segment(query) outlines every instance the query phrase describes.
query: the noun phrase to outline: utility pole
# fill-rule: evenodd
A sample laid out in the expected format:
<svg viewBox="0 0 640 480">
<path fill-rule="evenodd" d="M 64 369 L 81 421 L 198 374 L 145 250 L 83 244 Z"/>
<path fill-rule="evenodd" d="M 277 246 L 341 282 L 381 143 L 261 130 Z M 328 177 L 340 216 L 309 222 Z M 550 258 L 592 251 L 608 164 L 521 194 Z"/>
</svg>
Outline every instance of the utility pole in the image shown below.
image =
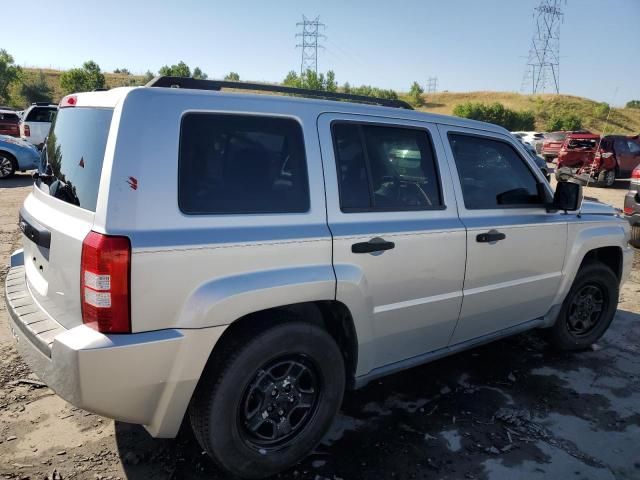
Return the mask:
<svg viewBox="0 0 640 480">
<path fill-rule="evenodd" d="M 307 70 L 311 70 L 317 73 L 318 67 L 318 48 L 325 48 L 319 44 L 319 39 L 326 39 L 326 36 L 319 32 L 319 28 L 326 28 L 326 25 L 320 22 L 318 16 L 311 20 L 303 15 L 303 21 L 296 24 L 296 26 L 302 27 L 302 31 L 296 34 L 296 37 L 301 37 L 302 43 L 297 44 L 295 48 L 301 48 L 301 56 L 300 75 L 302 76 Z"/>
<path fill-rule="evenodd" d="M 438 78 L 436 77 L 429 77 L 427 83 L 427 94 L 437 93 L 438 82 Z"/>
<path fill-rule="evenodd" d="M 560 69 L 559 55 L 560 37 L 560 27 L 563 22 L 564 14 L 561 9 L 561 2 L 566 4 L 566 0 L 540 0 L 539 5 L 534 8 L 535 27 L 522 84 L 521 91 L 527 91 L 529 82 L 531 86 L 531 94 L 540 93 L 550 90 L 559 94 L 560 79 L 559 75 Z"/>
</svg>

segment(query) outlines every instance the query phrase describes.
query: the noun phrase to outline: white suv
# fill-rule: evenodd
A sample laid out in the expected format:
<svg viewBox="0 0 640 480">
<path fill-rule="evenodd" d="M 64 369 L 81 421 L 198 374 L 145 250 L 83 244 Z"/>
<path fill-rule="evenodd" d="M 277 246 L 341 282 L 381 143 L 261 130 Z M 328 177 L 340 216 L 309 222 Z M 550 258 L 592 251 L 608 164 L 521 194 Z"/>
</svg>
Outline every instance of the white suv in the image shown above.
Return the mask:
<svg viewBox="0 0 640 480">
<path fill-rule="evenodd" d="M 46 162 L 20 212 L 23 248 L 12 255 L 5 293 L 17 346 L 34 371 L 59 395 L 79 407 L 122 421 L 141 424 L 155 437 L 175 437 L 186 414 L 203 449 L 228 471 L 248 479 L 273 475 L 300 460 L 322 439 L 340 406 L 345 388 L 357 388 L 378 377 L 405 369 L 502 337 L 536 328 L 545 329 L 553 346 L 570 350 L 585 348 L 604 334 L 615 314 L 619 285 L 628 276 L 631 265 L 628 224 L 608 205 L 581 201 L 579 185 L 563 183 L 554 192 L 519 142 L 497 125 L 411 111 L 404 102 L 252 84 L 159 77 L 146 86 L 65 96 L 46 147 Z M 329 97 L 333 101 L 218 91 L 227 87 Z"/>
<path fill-rule="evenodd" d="M 57 111 L 58 107 L 47 103 L 35 103 L 25 110 L 22 116 L 22 120 L 20 123 L 20 137 L 24 140 L 34 145 L 39 147 L 43 146 L 45 140 L 49 132 L 52 121 Z"/>
</svg>

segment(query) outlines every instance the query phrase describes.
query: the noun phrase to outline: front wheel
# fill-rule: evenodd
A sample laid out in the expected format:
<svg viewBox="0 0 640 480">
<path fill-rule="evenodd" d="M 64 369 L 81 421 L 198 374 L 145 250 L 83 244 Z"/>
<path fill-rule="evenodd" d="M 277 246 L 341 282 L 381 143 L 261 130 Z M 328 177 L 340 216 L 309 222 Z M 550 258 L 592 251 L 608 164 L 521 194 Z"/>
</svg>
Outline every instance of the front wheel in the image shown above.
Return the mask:
<svg viewBox="0 0 640 480">
<path fill-rule="evenodd" d="M 581 350 L 587 348 L 598 340 L 606 332 L 614 317 L 617 308 L 619 292 L 619 280 L 612 270 L 602 263 L 594 262 L 585 265 L 580 269 L 568 294 L 563 304 L 559 315 L 554 325 L 549 329 L 548 336 L 552 345 L 559 350 Z"/>
<path fill-rule="evenodd" d="M 203 449 L 226 471 L 243 478 L 261 478 L 273 475 L 295 464 L 311 452 L 329 428 L 341 404 L 345 386 L 345 369 L 342 354 L 332 337 L 320 327 L 297 321 L 285 321 L 233 340 L 219 352 L 215 352 L 196 390 L 189 411 L 193 431 Z"/>
<path fill-rule="evenodd" d="M 13 176 L 16 170 L 15 162 L 13 158 L 4 152 L 0 152 L 0 179 L 4 179 Z"/>
</svg>

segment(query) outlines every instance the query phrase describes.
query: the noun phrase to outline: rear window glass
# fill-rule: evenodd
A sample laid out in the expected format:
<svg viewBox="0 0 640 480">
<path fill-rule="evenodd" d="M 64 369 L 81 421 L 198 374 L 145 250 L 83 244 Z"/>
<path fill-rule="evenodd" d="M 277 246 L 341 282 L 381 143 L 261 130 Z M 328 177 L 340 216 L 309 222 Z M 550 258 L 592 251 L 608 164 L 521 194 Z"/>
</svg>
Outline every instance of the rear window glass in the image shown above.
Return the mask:
<svg viewBox="0 0 640 480">
<path fill-rule="evenodd" d="M 78 108 L 61 109 L 56 118 L 48 137 L 43 159 L 44 174 L 50 169 L 51 176 L 43 174 L 38 182 L 42 190 L 62 200 L 88 210 L 95 211 L 104 156 L 113 110 L 104 108 Z"/>
<path fill-rule="evenodd" d="M 17 114 L 11 113 L 0 113 L 0 120 L 6 121 L 17 122 L 19 121 L 19 118 Z"/>
<path fill-rule="evenodd" d="M 545 138 L 552 141 L 562 141 L 566 138 L 567 134 L 562 132 L 553 132 L 555 133 L 551 133 L 547 134 Z"/>
<path fill-rule="evenodd" d="M 57 107 L 35 107 L 29 112 L 25 121 L 30 122 L 51 122 L 54 116 L 57 111 Z"/>
<path fill-rule="evenodd" d="M 302 131 L 300 125 L 292 119 L 270 117 L 201 113 L 191 113 L 184 116 L 181 128 L 179 163 L 179 207 L 186 214 L 252 214 L 305 212 L 309 210 L 308 180 Z"/>
<path fill-rule="evenodd" d="M 568 143 L 567 148 L 576 150 L 580 149 L 582 150 L 595 149 L 598 142 L 594 139 L 569 139 Z"/>
</svg>

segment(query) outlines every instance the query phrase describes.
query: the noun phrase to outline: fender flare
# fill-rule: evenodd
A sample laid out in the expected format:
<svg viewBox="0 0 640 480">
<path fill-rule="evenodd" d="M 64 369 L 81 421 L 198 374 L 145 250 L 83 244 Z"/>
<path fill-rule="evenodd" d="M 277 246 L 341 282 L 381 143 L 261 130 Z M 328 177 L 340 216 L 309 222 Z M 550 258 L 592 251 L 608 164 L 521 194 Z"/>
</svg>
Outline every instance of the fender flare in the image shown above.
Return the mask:
<svg viewBox="0 0 640 480">
<path fill-rule="evenodd" d="M 248 314 L 290 304 L 314 301 L 334 300 L 336 281 L 331 264 L 267 270 L 218 278 L 200 285 L 186 300 L 178 317 L 176 328 L 202 328 L 227 325 Z"/>
</svg>

